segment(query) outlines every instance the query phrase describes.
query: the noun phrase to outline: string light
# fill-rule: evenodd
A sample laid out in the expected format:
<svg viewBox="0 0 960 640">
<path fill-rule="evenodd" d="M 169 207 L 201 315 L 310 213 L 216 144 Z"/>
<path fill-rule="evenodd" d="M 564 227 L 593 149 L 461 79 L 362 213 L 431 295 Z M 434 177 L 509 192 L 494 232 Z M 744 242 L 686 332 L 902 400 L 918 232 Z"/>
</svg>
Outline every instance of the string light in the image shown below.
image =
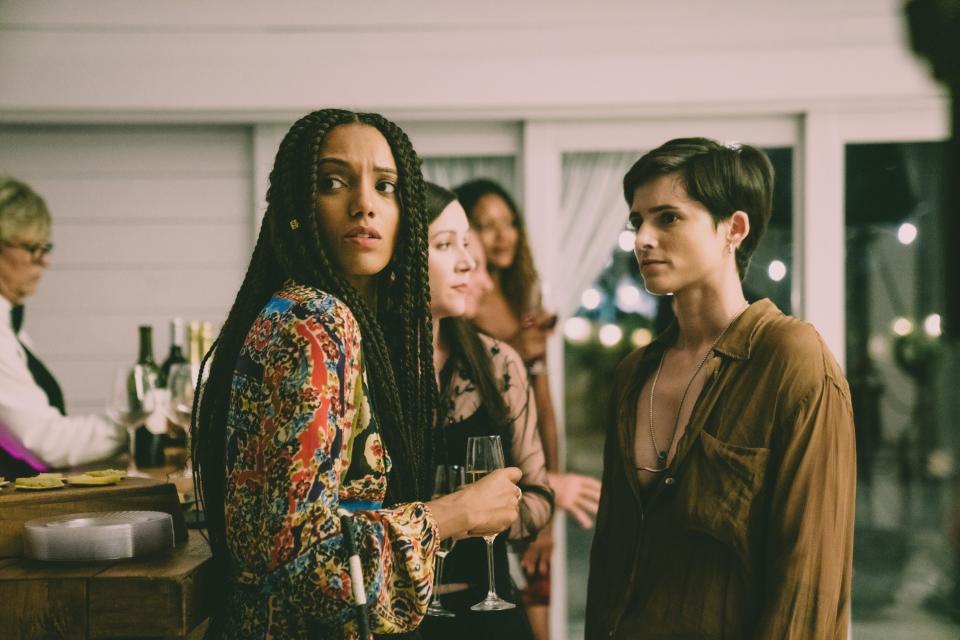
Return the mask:
<svg viewBox="0 0 960 640">
<path fill-rule="evenodd" d="M 618 325 L 612 324 L 605 324 L 600 329 L 598 333 L 598 338 L 602 345 L 609 348 L 618 344 L 621 340 L 623 336 L 623 331 Z"/>
<path fill-rule="evenodd" d="M 770 261 L 768 268 L 768 275 L 771 280 L 775 282 L 779 282 L 783 280 L 787 272 L 787 268 L 784 262 L 777 260 Z"/>
<path fill-rule="evenodd" d="M 901 244 L 908 245 L 914 242 L 918 234 L 918 229 L 913 223 L 904 223 L 899 226 L 897 233 L 897 238 Z"/>
<path fill-rule="evenodd" d="M 939 337 L 942 335 L 941 318 L 940 314 L 931 314 L 926 317 L 923 323 L 924 332 L 931 337 Z"/>
<path fill-rule="evenodd" d="M 641 303 L 641 290 L 636 286 L 628 282 L 624 282 L 617 286 L 615 297 L 617 307 L 626 312 L 630 312 L 637 311 Z"/>
<path fill-rule="evenodd" d="M 590 337 L 592 330 L 592 325 L 590 321 L 584 318 L 574 316 L 566 320 L 564 324 L 564 335 L 569 342 L 578 344 L 586 342 Z"/>
<path fill-rule="evenodd" d="M 602 301 L 603 297 L 600 291 L 591 287 L 584 291 L 581 296 L 581 303 L 584 308 L 588 310 L 594 310 L 599 307 Z"/>
<path fill-rule="evenodd" d="M 892 329 L 895 334 L 899 336 L 905 336 L 910 334 L 913 330 L 913 323 L 909 320 L 902 317 L 897 317 L 892 324 Z"/>
<path fill-rule="evenodd" d="M 646 347 L 652 340 L 653 336 L 652 332 L 648 329 L 642 327 L 634 330 L 631 334 L 631 343 L 636 347 Z"/>
</svg>

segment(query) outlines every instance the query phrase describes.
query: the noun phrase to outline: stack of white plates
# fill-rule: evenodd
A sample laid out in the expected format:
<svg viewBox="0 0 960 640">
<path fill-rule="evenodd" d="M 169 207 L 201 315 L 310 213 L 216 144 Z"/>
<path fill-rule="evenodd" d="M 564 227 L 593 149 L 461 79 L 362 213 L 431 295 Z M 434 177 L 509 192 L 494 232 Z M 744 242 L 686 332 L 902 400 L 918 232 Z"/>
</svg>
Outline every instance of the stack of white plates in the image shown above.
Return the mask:
<svg viewBox="0 0 960 640">
<path fill-rule="evenodd" d="M 52 561 L 91 561 L 125 559 L 155 554 L 174 548 L 173 518 L 168 513 L 152 511 L 115 511 L 70 514 L 31 520 L 24 523 L 24 555 L 29 558 Z"/>
</svg>

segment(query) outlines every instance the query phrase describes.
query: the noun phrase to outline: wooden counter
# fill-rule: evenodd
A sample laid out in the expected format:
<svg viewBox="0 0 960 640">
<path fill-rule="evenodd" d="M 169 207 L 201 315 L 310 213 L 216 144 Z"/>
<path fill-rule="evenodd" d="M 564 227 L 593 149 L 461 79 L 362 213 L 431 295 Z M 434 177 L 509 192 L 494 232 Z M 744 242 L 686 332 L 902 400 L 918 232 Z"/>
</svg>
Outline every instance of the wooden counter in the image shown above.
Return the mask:
<svg viewBox="0 0 960 640">
<path fill-rule="evenodd" d="M 206 542 L 198 531 L 190 531 L 187 541 L 166 554 L 143 559 L 94 563 L 49 563 L 20 558 L 0 558 L 0 636 L 13 640 L 44 638 L 84 639 L 105 638 L 201 638 L 209 612 L 209 593 L 216 588 L 211 575 L 211 556 Z"/>
<path fill-rule="evenodd" d="M 16 489 L 12 483 L 0 489 L 0 558 L 21 556 L 23 552 L 22 534 L 24 522 L 37 518 L 84 512 L 97 512 L 127 510 L 149 510 L 166 512 L 172 516 L 176 543 L 181 544 L 187 540 L 183 511 L 178 500 L 177 489 L 173 484 L 160 480 L 144 478 L 126 478 L 116 485 L 88 487 L 66 487 L 43 491 L 31 491 Z"/>
</svg>

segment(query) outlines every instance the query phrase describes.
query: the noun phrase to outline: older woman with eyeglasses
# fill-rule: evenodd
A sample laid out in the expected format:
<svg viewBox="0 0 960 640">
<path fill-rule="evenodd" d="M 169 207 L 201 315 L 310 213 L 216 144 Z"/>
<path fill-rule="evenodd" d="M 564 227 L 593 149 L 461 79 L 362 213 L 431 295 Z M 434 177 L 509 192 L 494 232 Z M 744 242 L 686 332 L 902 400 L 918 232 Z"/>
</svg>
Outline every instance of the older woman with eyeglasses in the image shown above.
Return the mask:
<svg viewBox="0 0 960 640">
<path fill-rule="evenodd" d="M 110 421 L 104 416 L 67 416 L 63 394 L 55 378 L 33 353 L 31 341 L 22 327 L 24 318 L 23 300 L 35 291 L 44 270 L 48 265 L 48 256 L 53 246 L 50 242 L 51 219 L 45 202 L 26 184 L 10 178 L 0 178 L 0 476 L 7 478 L 26 476 L 55 467 L 75 466 L 108 457 L 123 448 L 126 440 L 125 428 Z"/>
</svg>

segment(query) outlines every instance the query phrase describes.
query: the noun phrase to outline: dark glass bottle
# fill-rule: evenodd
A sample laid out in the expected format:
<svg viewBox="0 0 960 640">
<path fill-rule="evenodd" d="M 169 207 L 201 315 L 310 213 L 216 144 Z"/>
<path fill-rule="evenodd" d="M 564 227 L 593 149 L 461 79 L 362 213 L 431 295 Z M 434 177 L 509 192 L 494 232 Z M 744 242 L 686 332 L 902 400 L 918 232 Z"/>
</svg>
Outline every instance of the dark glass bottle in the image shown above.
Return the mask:
<svg viewBox="0 0 960 640">
<path fill-rule="evenodd" d="M 185 324 L 183 318 L 173 318 L 170 323 L 170 347 L 167 356 L 160 367 L 159 386 L 162 388 L 166 388 L 170 370 L 172 365 L 187 362 L 184 352 L 185 340 Z"/>
<path fill-rule="evenodd" d="M 135 439 L 134 456 L 137 467 L 155 467 L 164 465 L 164 433 L 154 433 L 145 424 L 138 427 L 135 433 Z M 149 378 L 151 388 L 159 388 L 160 369 L 153 357 L 152 332 L 152 326 L 142 324 L 139 328 L 139 355 L 136 363 L 142 367 L 144 377 Z M 131 385 L 136 384 L 135 380 L 131 380 Z M 155 415 L 151 417 L 156 421 Z"/>
</svg>

